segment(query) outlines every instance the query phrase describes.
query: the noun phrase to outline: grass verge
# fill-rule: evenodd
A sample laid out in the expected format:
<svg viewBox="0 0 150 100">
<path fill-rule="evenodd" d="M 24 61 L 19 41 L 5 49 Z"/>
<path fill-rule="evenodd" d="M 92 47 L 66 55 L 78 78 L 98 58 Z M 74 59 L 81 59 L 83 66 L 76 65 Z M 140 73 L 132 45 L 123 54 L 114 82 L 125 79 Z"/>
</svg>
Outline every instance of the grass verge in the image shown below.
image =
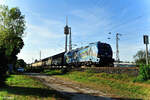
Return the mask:
<svg viewBox="0 0 150 100">
<path fill-rule="evenodd" d="M 24 75 L 10 75 L 12 76 L 8 78 L 6 82 L 8 86 L 0 88 L 0 100 L 66 100 L 66 98 L 56 91 L 51 89 L 50 89 L 42 84 L 36 80 Z"/>
<path fill-rule="evenodd" d="M 45 70 L 42 72 L 40 73 L 44 73 L 50 75 L 62 75 L 63 74 L 61 70 Z"/>
<path fill-rule="evenodd" d="M 145 82 L 141 83 L 132 81 L 136 78 L 134 77 L 129 77 L 128 75 L 122 74 L 114 74 L 98 73 L 86 72 L 82 72 L 74 71 L 76 72 L 72 72 L 62 75 L 58 75 L 56 76 L 62 78 L 66 80 L 71 80 L 77 82 L 78 82 L 83 85 L 89 87 L 99 90 L 107 94 L 110 94 L 110 96 L 119 98 L 128 99 L 147 99 L 145 100 L 150 99 L 150 86 L 149 82 Z M 53 72 L 52 70 L 51 73 Z"/>
</svg>

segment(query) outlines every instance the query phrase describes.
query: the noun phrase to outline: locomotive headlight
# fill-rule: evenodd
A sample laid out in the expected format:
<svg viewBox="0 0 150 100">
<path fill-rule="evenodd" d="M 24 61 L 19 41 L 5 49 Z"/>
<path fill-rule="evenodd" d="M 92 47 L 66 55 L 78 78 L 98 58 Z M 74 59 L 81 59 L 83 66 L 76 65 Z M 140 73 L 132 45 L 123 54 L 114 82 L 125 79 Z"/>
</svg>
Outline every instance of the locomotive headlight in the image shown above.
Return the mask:
<svg viewBox="0 0 150 100">
<path fill-rule="evenodd" d="M 101 61 L 100 60 L 100 58 L 97 58 L 97 62 Z"/>
<path fill-rule="evenodd" d="M 99 58 L 102 56 L 99 54 L 96 56 Z"/>
</svg>

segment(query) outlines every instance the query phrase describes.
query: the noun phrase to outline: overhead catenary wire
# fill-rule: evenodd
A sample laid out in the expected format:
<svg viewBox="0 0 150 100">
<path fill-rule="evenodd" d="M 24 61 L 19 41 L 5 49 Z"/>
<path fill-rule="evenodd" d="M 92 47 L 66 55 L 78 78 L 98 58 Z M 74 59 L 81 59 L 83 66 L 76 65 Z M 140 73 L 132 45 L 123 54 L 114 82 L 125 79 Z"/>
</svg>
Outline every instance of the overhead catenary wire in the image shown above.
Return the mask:
<svg viewBox="0 0 150 100">
<path fill-rule="evenodd" d="M 140 16 L 137 16 L 127 20 L 123 20 L 125 21 L 114 26 L 110 29 L 106 29 L 109 30 L 111 30 L 109 31 L 114 30 L 127 24 L 134 22 L 143 17 L 143 15 L 138 15 Z M 96 4 L 95 2 L 95 7 L 97 7 L 101 8 L 104 3 L 105 5 L 105 2 L 106 0 L 97 0 Z M 89 13 L 94 14 L 92 15 L 96 16 L 94 12 L 95 11 Z M 111 25 L 113 25 L 113 23 L 108 24 Z M 107 5 L 108 5 L 108 1 L 107 0 Z M 124 9 L 126 9 L 125 7 Z M 101 2 L 100 3 L 100 1 L 101 1 Z M 115 16 L 114 15 L 114 17 L 115 17 Z M 123 17 L 123 16 L 122 15 L 122 17 Z"/>
</svg>

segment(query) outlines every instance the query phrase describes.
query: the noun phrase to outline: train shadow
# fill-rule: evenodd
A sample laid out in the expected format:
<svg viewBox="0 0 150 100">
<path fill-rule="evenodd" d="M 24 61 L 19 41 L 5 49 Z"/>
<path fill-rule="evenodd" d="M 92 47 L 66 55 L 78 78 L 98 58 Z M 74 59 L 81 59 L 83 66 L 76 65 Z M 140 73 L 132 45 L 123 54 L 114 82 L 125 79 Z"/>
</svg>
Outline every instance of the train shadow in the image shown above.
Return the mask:
<svg viewBox="0 0 150 100">
<path fill-rule="evenodd" d="M 59 75 L 63 75 L 67 73 L 55 73 L 51 74 L 41 73 L 22 73 L 23 75 L 36 76 L 48 76 Z"/>
<path fill-rule="evenodd" d="M 11 86 L 6 86 L 1 88 L 0 87 L 0 91 L 7 91 L 7 93 L 12 94 L 24 96 L 30 96 L 43 98 L 46 97 L 55 97 L 56 99 L 59 98 L 66 98 L 64 99 L 68 98 L 64 96 L 58 92 L 52 89 L 41 88 L 37 88 L 25 87 Z"/>
<path fill-rule="evenodd" d="M 121 98 L 108 98 L 101 96 L 93 96 L 89 94 L 82 93 L 70 92 L 58 91 L 51 89 L 36 88 L 26 87 L 10 86 L 5 86 L 7 87 L 0 88 L 0 91 L 6 91 L 10 94 L 12 94 L 24 96 L 32 96 L 36 98 L 39 97 L 37 98 L 42 98 L 53 97 L 60 100 L 62 99 L 67 100 L 143 100 L 141 99 Z"/>
</svg>

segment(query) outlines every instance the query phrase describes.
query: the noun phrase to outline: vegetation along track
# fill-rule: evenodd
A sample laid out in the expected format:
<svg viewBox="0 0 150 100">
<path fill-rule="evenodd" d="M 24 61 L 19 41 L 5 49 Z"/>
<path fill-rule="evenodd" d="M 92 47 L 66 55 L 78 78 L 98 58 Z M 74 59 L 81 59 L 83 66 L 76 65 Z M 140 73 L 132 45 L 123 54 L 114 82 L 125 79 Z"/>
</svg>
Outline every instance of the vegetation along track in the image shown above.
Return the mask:
<svg viewBox="0 0 150 100">
<path fill-rule="evenodd" d="M 103 72 L 111 74 L 123 74 L 121 73 L 127 74 L 133 76 L 137 76 L 139 72 L 139 68 L 137 67 L 85 67 L 83 68 L 75 68 L 70 70 L 73 71 L 87 71 L 97 73 L 103 73 Z"/>
</svg>

